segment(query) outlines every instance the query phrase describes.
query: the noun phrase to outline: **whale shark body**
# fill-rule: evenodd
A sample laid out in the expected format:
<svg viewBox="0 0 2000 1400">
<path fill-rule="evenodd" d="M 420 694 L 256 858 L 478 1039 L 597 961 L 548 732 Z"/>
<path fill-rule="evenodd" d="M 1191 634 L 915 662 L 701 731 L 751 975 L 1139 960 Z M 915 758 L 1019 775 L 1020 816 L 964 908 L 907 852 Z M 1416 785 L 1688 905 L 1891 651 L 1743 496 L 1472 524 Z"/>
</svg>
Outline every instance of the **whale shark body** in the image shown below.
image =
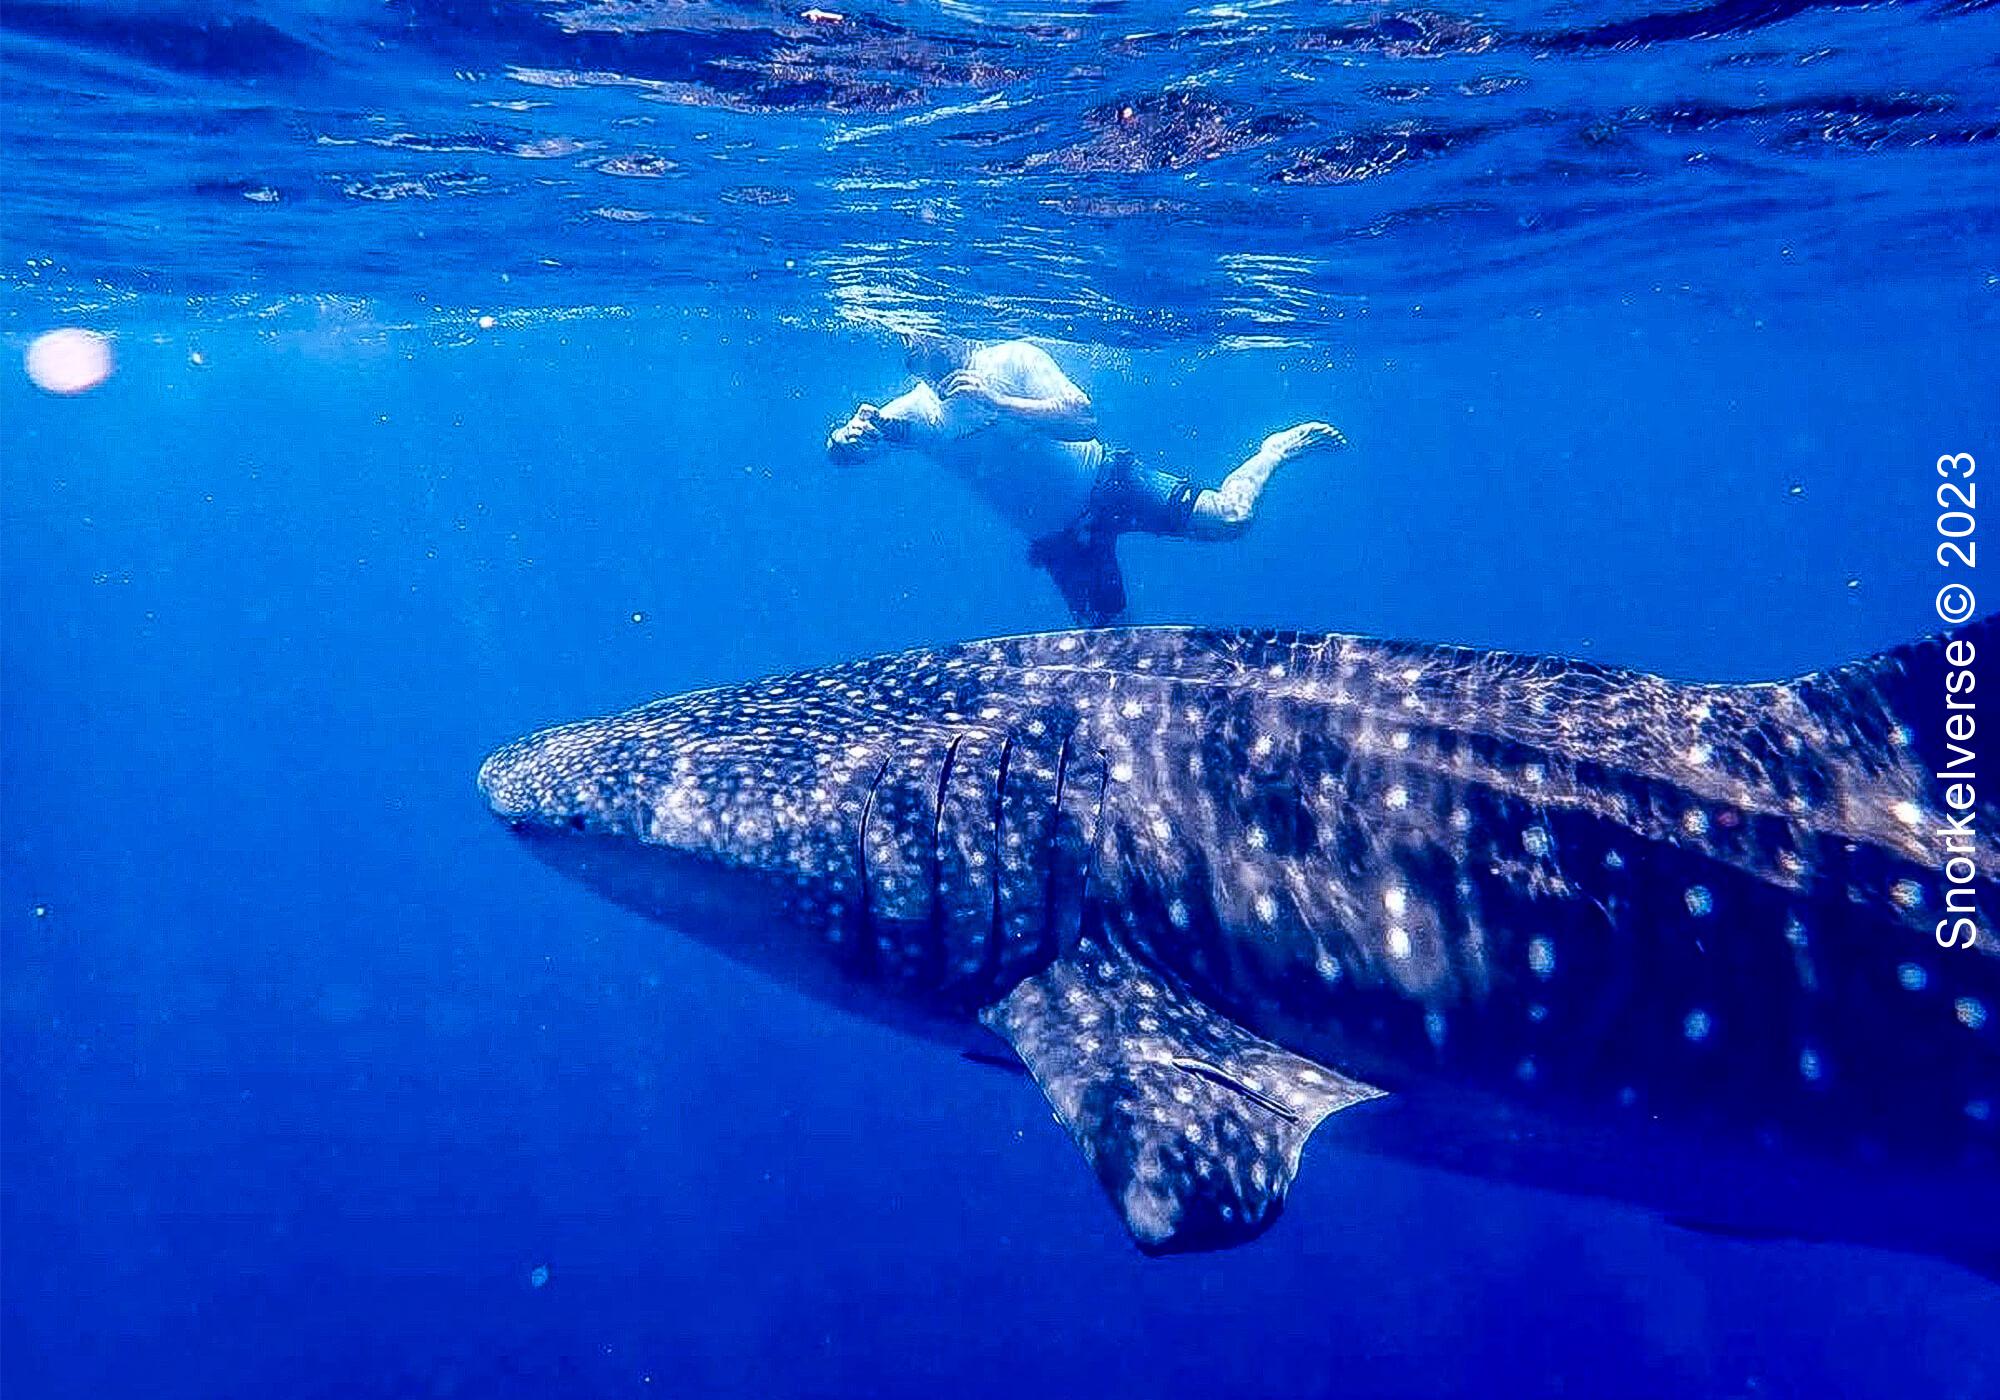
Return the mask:
<svg viewBox="0 0 2000 1400">
<path fill-rule="evenodd" d="M 1949 713 L 1970 714 L 1974 659 L 2000 646 L 1990 618 L 1954 633 L 1783 684 L 1689 684 L 1583 662 L 1326 635 L 1150 628 L 1049 634 L 918 651 L 672 698 L 519 739 L 488 758 L 479 780 L 492 809 L 541 857 L 617 900 L 827 1000 L 942 1039 L 997 1033 L 1038 1082 L 1138 1244 L 1150 1253 L 1225 1247 L 1255 1237 L 1278 1216 L 1308 1135 L 1333 1115 L 1339 1141 L 1489 1177 L 1618 1197 L 1724 1234 L 1852 1240 L 1946 1256 L 1992 1273 L 2000 1256 L 2000 945 L 1984 925 L 2000 863 L 1991 786 L 1977 790 Z"/>
</svg>

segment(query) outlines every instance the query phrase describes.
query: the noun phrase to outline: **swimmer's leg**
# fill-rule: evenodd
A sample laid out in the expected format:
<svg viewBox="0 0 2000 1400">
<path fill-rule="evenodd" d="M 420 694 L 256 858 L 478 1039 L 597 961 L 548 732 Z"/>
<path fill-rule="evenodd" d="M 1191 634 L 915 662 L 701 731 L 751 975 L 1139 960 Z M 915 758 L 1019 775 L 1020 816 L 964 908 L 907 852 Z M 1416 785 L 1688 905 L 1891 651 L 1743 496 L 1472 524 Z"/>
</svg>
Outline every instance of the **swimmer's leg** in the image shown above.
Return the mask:
<svg viewBox="0 0 2000 1400">
<path fill-rule="evenodd" d="M 1184 532 L 1188 538 L 1215 541 L 1233 539 L 1243 534 L 1252 522 L 1260 496 L 1277 468 L 1288 461 L 1316 452 L 1346 448 L 1346 437 L 1336 428 L 1323 422 L 1307 422 L 1266 437 L 1259 451 L 1236 468 L 1216 487 L 1198 492 Z"/>
</svg>

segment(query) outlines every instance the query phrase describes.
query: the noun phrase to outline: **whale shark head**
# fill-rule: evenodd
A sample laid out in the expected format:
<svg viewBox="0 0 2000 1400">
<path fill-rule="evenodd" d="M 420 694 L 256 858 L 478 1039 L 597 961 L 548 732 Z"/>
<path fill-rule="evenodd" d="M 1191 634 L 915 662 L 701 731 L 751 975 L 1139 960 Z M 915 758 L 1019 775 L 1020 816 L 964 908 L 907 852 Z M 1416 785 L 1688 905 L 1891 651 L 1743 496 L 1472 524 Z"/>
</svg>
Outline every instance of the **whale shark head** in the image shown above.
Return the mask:
<svg viewBox="0 0 2000 1400">
<path fill-rule="evenodd" d="M 478 781 L 493 811 L 527 841 L 559 844 L 566 837 L 633 842 L 748 876 L 795 883 L 829 874 L 830 856 L 824 848 L 845 791 L 870 751 L 862 740 L 843 746 L 837 734 L 767 711 L 745 687 L 676 697 L 607 718 L 560 725 L 510 743 L 487 758 Z"/>
<path fill-rule="evenodd" d="M 842 904 L 851 898 L 855 861 L 842 832 L 852 830 L 880 761 L 866 727 L 843 722 L 830 708 L 774 686 L 742 686 L 678 696 L 605 718 L 561 725 L 519 739 L 492 753 L 480 770 L 479 785 L 493 813 L 544 862 L 622 905 L 791 980 L 802 964 L 826 961 L 825 953 L 851 923 Z"/>
<path fill-rule="evenodd" d="M 992 657 L 959 651 L 917 653 L 664 699 L 618 715 L 550 728 L 504 746 L 485 760 L 478 782 L 493 812 L 544 861 L 612 899 L 795 984 L 867 986 L 906 1001 L 982 1006 L 1074 941 L 1103 771 L 1097 755 L 1070 742 L 1076 724 L 1061 705 L 1002 694 Z"/>
</svg>

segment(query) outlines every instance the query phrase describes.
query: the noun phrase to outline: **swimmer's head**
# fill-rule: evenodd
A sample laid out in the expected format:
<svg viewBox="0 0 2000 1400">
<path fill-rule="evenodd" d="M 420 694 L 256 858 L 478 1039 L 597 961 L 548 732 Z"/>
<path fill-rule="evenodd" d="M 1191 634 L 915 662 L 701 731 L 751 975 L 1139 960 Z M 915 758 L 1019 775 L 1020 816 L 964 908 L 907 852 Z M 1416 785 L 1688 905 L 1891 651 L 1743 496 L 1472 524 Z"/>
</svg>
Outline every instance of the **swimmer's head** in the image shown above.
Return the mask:
<svg viewBox="0 0 2000 1400">
<path fill-rule="evenodd" d="M 967 367 L 974 348 L 973 343 L 958 336 L 928 332 L 914 332 L 903 335 L 906 368 L 911 374 L 935 386 L 951 374 Z"/>
</svg>

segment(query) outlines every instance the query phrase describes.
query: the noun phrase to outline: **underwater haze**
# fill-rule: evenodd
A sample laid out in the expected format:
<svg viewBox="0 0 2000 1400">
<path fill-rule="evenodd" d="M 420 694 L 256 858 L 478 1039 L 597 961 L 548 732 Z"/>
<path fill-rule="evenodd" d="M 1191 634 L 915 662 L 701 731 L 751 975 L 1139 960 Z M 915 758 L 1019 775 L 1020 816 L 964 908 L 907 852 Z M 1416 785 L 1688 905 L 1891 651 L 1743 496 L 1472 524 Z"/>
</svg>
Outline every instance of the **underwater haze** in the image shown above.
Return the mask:
<svg viewBox="0 0 2000 1400">
<path fill-rule="evenodd" d="M 1788 677 L 1936 631 L 1936 458 L 2000 452 L 2000 10 L 1972 0 L 1354 4 L 582 3 L 303 0 L 232 8 L 7 2 L 0 25 L 0 1072 L 0 1385 L 14 1397 L 431 1396 L 1989 1396 L 2000 1392 L 2000 1285 L 1949 1263 L 1853 1246 L 1703 1234 L 1612 1203 L 1513 1189 L 1313 1142 L 1282 1222 L 1247 1248 L 1157 1261 L 1138 1254 L 1029 1079 L 838 1013 L 574 888 L 514 848 L 473 785 L 482 757 L 517 733 L 667 694 L 896 649 L 1070 625 L 1022 542 L 958 481 L 918 461 L 830 467 L 827 430 L 908 385 L 898 331 L 1035 337 L 1090 395 L 1108 440 L 1210 481 L 1286 424 L 1324 418 L 1352 445 L 1280 475 L 1247 538 L 1224 546 L 1135 538 L 1123 550 L 1134 620 L 1328 630 L 1571 655 L 1702 681 Z M 23 368 L 37 335 L 74 325 L 109 337 L 110 375 L 81 393 L 48 393 Z"/>
</svg>

